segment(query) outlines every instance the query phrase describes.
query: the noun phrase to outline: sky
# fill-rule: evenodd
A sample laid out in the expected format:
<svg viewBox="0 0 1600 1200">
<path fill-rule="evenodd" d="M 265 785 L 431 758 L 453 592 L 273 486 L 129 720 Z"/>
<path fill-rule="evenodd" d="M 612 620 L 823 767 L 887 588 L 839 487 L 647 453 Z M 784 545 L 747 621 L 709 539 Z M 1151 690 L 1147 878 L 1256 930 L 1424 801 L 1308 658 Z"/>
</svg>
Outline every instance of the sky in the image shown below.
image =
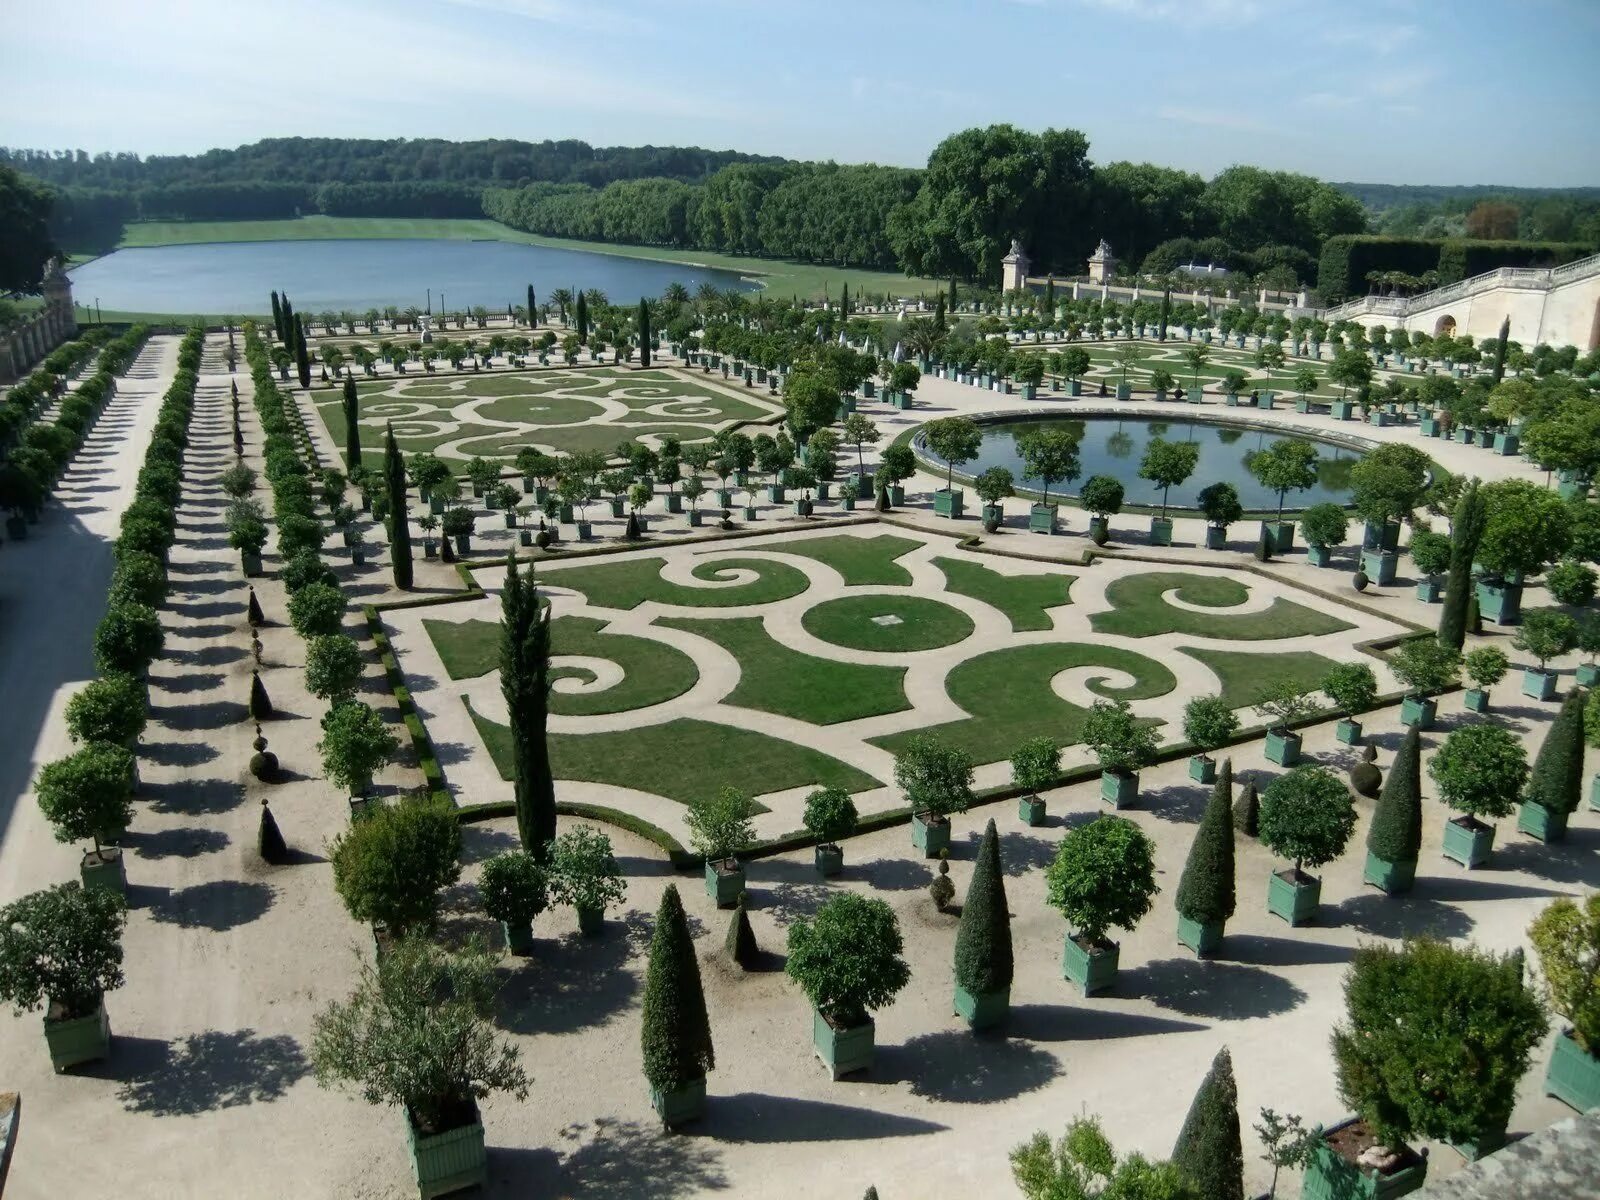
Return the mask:
<svg viewBox="0 0 1600 1200">
<path fill-rule="evenodd" d="M 1600 0 L 823 0 L 694 0 L 270 0 L 4 0 L 5 34 L 0 49 L 0 146 L 186 154 L 276 136 L 580 138 L 597 145 L 689 144 L 806 159 L 922 165 L 940 138 L 961 128 L 999 122 L 1083 130 L 1094 162 L 1149 161 L 1211 175 L 1236 162 L 1361 182 L 1582 186 L 1600 183 Z"/>
</svg>

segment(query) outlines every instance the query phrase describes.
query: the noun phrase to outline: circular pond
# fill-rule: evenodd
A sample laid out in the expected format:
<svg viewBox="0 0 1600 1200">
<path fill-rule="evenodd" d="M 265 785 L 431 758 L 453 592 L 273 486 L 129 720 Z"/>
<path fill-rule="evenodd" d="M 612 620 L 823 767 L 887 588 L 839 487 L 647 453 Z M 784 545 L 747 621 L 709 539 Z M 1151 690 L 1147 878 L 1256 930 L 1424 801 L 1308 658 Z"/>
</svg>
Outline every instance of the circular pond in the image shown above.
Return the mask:
<svg viewBox="0 0 1600 1200">
<path fill-rule="evenodd" d="M 1156 438 L 1197 444 L 1199 452 L 1196 470 L 1186 483 L 1172 487 L 1169 508 L 1195 508 L 1200 490 L 1217 481 L 1233 483 L 1246 510 L 1275 510 L 1277 494 L 1260 484 L 1247 468 L 1247 456 L 1294 436 L 1310 441 L 1318 448 L 1317 481 L 1308 491 L 1288 493 L 1285 509 L 1298 509 L 1325 502 L 1350 503 L 1350 472 L 1365 450 L 1297 431 L 1292 434 L 1246 424 L 1193 419 L 1109 414 L 1016 419 L 1005 417 L 978 420 L 984 437 L 978 458 L 959 467 L 959 473 L 973 477 L 996 465 L 1010 469 L 1019 487 L 1038 492 L 1041 484 L 1027 477 L 1020 441 L 1035 430 L 1066 428 L 1078 436 L 1081 476 L 1067 485 L 1052 485 L 1051 496 L 1075 497 L 1088 477 L 1107 475 L 1123 483 L 1127 505 L 1160 506 L 1161 489 L 1138 475 L 1146 446 Z M 928 463 L 944 464 L 918 436 L 915 449 Z"/>
</svg>

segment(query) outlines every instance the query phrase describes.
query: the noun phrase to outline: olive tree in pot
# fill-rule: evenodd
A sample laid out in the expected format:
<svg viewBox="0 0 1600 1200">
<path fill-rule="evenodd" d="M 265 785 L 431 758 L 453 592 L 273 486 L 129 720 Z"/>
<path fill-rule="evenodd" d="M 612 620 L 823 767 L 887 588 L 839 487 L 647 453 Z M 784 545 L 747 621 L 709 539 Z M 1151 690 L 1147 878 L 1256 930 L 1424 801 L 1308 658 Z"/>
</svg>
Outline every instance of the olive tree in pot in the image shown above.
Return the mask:
<svg viewBox="0 0 1600 1200">
<path fill-rule="evenodd" d="M 1183 730 L 1185 738 L 1196 747 L 1197 753 L 1190 757 L 1189 774 L 1191 779 L 1203 784 L 1211 784 L 1216 776 L 1216 765 L 1209 753 L 1227 744 L 1238 734 L 1239 721 L 1235 713 L 1220 696 L 1202 696 L 1190 700 L 1185 706 L 1183 716 Z"/>
<path fill-rule="evenodd" d="M 1577 624 L 1570 616 L 1552 609 L 1540 609 L 1524 613 L 1521 626 L 1513 637 L 1513 647 L 1538 659 L 1538 667 L 1524 669 L 1522 689 L 1524 695 L 1543 701 L 1554 698 L 1557 680 L 1554 673 L 1547 670 L 1547 661 L 1570 652 L 1577 644 Z"/>
<path fill-rule="evenodd" d="M 1063 977 L 1078 984 L 1087 997 L 1113 986 L 1119 963 L 1119 945 L 1106 937 L 1111 928 L 1131 930 L 1150 908 L 1158 888 L 1155 881 L 1153 842 L 1130 820 L 1106 814 L 1070 830 L 1060 842 L 1055 858 L 1047 870 L 1047 902 L 1064 914 L 1070 928 L 1064 944 Z"/>
<path fill-rule="evenodd" d="M 1490 712 L 1489 692 L 1506 674 L 1509 669 L 1509 660 L 1503 652 L 1494 646 L 1484 646 L 1467 653 L 1462 661 L 1463 668 L 1472 685 L 1465 689 L 1463 701 L 1465 709 L 1479 714 Z"/>
<path fill-rule="evenodd" d="M 586 826 L 578 826 L 555 838 L 551 844 L 548 879 L 550 895 L 555 902 L 573 907 L 576 911 L 580 933 L 584 936 L 596 936 L 603 930 L 605 908 L 620 904 L 626 895 L 626 888 L 608 835 Z"/>
<path fill-rule="evenodd" d="M 1332 548 L 1341 545 L 1347 536 L 1348 520 L 1343 508 L 1333 503 L 1322 503 L 1306 508 L 1301 515 L 1301 531 L 1308 548 L 1307 560 L 1310 565 L 1317 567 L 1327 567 L 1331 565 Z"/>
<path fill-rule="evenodd" d="M 846 891 L 822 903 L 812 919 L 799 918 L 789 926 L 785 972 L 800 985 L 813 1007 L 813 1039 L 815 1051 L 835 1078 L 871 1066 L 876 1029 L 870 1013 L 890 1003 L 909 981 L 910 971 L 902 956 L 903 943 L 894 911 L 882 900 Z"/>
<path fill-rule="evenodd" d="M 392 760 L 399 749 L 398 740 L 375 709 L 363 702 L 345 698 L 332 704 L 321 721 L 323 736 L 318 745 L 326 778 L 346 790 L 356 810 L 364 807 L 375 774 Z"/>
<path fill-rule="evenodd" d="M 103 1002 L 105 993 L 123 985 L 121 937 L 126 919 L 126 907 L 119 894 L 70 882 L 26 895 L 0 909 L 0 1000 L 13 1005 L 18 1015 L 44 1007 L 44 1031 L 54 1069 L 59 1073 L 75 1065 L 105 1058 L 110 1050 L 110 1026 Z"/>
<path fill-rule="evenodd" d="M 1487 862 L 1493 850 L 1495 827 L 1479 818 L 1499 819 L 1511 815 L 1529 772 L 1521 741 L 1505 728 L 1488 724 L 1476 724 L 1453 730 L 1429 762 L 1429 772 L 1445 805 L 1461 814 L 1444 823 L 1443 854 L 1469 869 Z"/>
<path fill-rule="evenodd" d="M 820 876 L 829 877 L 839 874 L 843 866 L 843 851 L 837 842 L 854 835 L 858 822 L 857 809 L 850 795 L 843 788 L 829 787 L 816 790 L 806 800 L 803 819 L 804 828 L 818 841 L 814 851 L 814 866 Z"/>
<path fill-rule="evenodd" d="M 59 842 L 91 841 L 94 849 L 83 853 L 80 865 L 80 880 L 86 889 L 107 889 L 122 897 L 126 891 L 125 871 L 120 848 L 115 845 L 131 822 L 133 755 L 124 747 L 108 743 L 91 743 L 66 757 L 47 764 L 40 771 L 35 789 L 41 810 L 52 825 Z"/>
<path fill-rule="evenodd" d="M 1376 1167 L 1380 1175 L 1423 1165 L 1404 1143 L 1417 1136 L 1451 1142 L 1469 1159 L 1502 1146 L 1517 1087 L 1549 1022 L 1536 994 L 1524 983 L 1521 951 L 1503 955 L 1423 938 L 1395 947 L 1379 943 L 1358 948 L 1345 981 L 1346 1020 L 1334 1030 L 1332 1041 L 1339 1092 L 1380 1150 Z M 1307 1194 L 1348 1194 L 1315 1190 L 1314 1171 L 1353 1165 L 1326 1162 L 1333 1148 L 1327 1146 L 1308 1168 Z M 1398 1195 L 1413 1188 L 1383 1189 L 1377 1194 Z"/>
<path fill-rule="evenodd" d="M 1166 516 L 1170 487 L 1184 483 L 1191 477 L 1198 463 L 1199 446 L 1191 441 L 1168 441 L 1160 437 L 1153 437 L 1148 443 L 1139 468 L 1139 476 L 1162 489 L 1161 516 L 1151 518 L 1151 544 L 1163 546 L 1170 545 L 1172 538 L 1172 521 Z"/>
<path fill-rule="evenodd" d="M 1356 715 L 1372 708 L 1377 700 L 1378 686 L 1375 674 L 1366 663 L 1340 663 L 1329 669 L 1321 684 L 1321 690 L 1344 716 L 1336 726 L 1336 739 L 1347 746 L 1361 743 L 1362 726 Z"/>
<path fill-rule="evenodd" d="M 533 946 L 532 922 L 548 905 L 547 877 L 544 870 L 531 854 L 518 850 L 495 855 L 484 863 L 478 885 L 484 909 L 489 917 L 500 922 L 507 949 L 514 955 L 525 956 L 531 954 Z"/>
<path fill-rule="evenodd" d="M 1528 931 L 1539 958 L 1551 1007 L 1571 1024 L 1557 1037 L 1544 1083 L 1544 1091 L 1583 1113 L 1600 1107 L 1600 894 L 1592 894 L 1579 903 L 1568 897 L 1557 898 L 1540 914 Z"/>
<path fill-rule="evenodd" d="M 641 1024 L 641 1046 L 644 1070 L 653 1105 L 668 1130 L 704 1115 L 706 1073 L 715 1067 L 715 1056 L 696 952 L 676 884 L 668 884 L 656 913 L 645 980 Z"/>
<path fill-rule="evenodd" d="M 1291 727 L 1313 715 L 1320 709 L 1313 692 L 1307 690 L 1304 684 L 1290 677 L 1279 677 L 1263 687 L 1263 696 L 1255 705 L 1256 711 L 1267 719 L 1268 726 L 1263 753 L 1268 761 L 1280 766 L 1291 767 L 1299 763 L 1303 737 Z"/>
<path fill-rule="evenodd" d="M 1080 503 L 1092 513 L 1089 530 L 1091 538 L 1098 545 L 1103 545 L 1109 538 L 1109 517 L 1121 512 L 1124 498 L 1124 488 L 1120 481 L 1106 475 L 1095 475 L 1086 481 L 1080 494 Z"/>
<path fill-rule="evenodd" d="M 399 938 L 412 930 L 431 926 L 438 912 L 439 890 L 459 880 L 461 835 L 454 806 L 449 798 L 422 793 L 392 805 L 378 805 L 333 840 L 330 852 L 335 888 L 353 918 L 380 926 L 389 938 Z"/>
<path fill-rule="evenodd" d="M 1391 673 L 1407 688 L 1401 711 L 1401 723 L 1427 730 L 1433 725 L 1437 710 L 1436 700 L 1429 694 L 1453 685 L 1458 678 L 1461 660 L 1459 653 L 1430 638 L 1413 638 L 1392 655 L 1389 664 Z"/>
<path fill-rule="evenodd" d="M 1225 481 L 1209 485 L 1198 494 L 1198 503 L 1207 523 L 1206 544 L 1208 549 L 1221 550 L 1226 548 L 1229 526 L 1243 518 L 1244 510 L 1234 485 Z"/>
<path fill-rule="evenodd" d="M 749 796 L 734 787 L 724 787 L 713 795 L 698 799 L 690 804 L 686 820 L 690 833 L 692 849 L 705 858 L 705 883 L 707 894 L 715 900 L 718 907 L 731 907 L 745 888 L 745 872 L 737 856 L 755 844 L 756 837 L 752 819 L 754 804 Z"/>
<path fill-rule="evenodd" d="M 1027 826 L 1034 827 L 1043 824 L 1046 812 L 1045 802 L 1037 793 L 1051 785 L 1060 774 L 1061 747 L 1049 736 L 1040 736 L 1024 742 L 1011 757 L 1013 784 L 1025 793 L 1019 798 L 1019 817 Z"/>
<path fill-rule="evenodd" d="M 1409 892 L 1413 886 L 1422 833 L 1420 732 L 1414 726 L 1409 728 L 1378 796 L 1367 838 L 1367 853 L 1362 880 L 1378 887 L 1391 896 Z"/>
<path fill-rule="evenodd" d="M 983 502 L 982 520 L 985 531 L 992 534 L 998 530 L 1004 520 L 1003 500 L 1014 495 L 1014 476 L 1007 467 L 990 467 L 974 480 L 974 489 Z"/>
<path fill-rule="evenodd" d="M 1584 694 L 1575 688 L 1568 695 L 1556 719 L 1549 728 L 1533 765 L 1518 817 L 1517 829 L 1547 843 L 1564 840 L 1570 814 L 1577 809 L 1581 798 L 1584 749 Z"/>
<path fill-rule="evenodd" d="M 950 846 L 950 812 L 965 812 L 974 800 L 972 788 L 974 765 L 970 756 L 963 750 L 946 744 L 930 734 L 920 734 L 912 739 L 896 758 L 894 772 L 896 785 L 902 790 L 911 809 L 913 844 L 931 859 Z"/>
<path fill-rule="evenodd" d="M 320 1087 L 351 1086 L 370 1103 L 398 1106 L 404 1114 L 408 1151 L 420 1196 L 433 1197 L 487 1182 L 487 1155 L 479 1103 L 498 1091 L 526 1100 L 529 1082 L 515 1046 L 498 1038 L 493 1019 L 494 999 L 500 985 L 493 957 L 477 937 L 459 951 L 450 954 L 420 935 L 397 940 L 372 965 L 364 963 L 357 987 L 348 1000 L 333 1003 L 316 1016 L 310 1055 Z"/>
<path fill-rule="evenodd" d="M 1319 867 L 1341 855 L 1353 831 L 1357 815 L 1347 786 L 1321 765 L 1303 765 L 1274 780 L 1261 795 L 1258 834 L 1263 844 L 1280 856 L 1292 860 L 1291 868 L 1274 872 L 1269 878 L 1268 911 L 1295 926 L 1313 919 L 1320 901 L 1320 879 L 1305 873 L 1302 866 Z"/>
<path fill-rule="evenodd" d="M 1128 701 L 1119 699 L 1097 700 L 1084 720 L 1080 735 L 1081 739 L 1096 755 L 1102 770 L 1100 798 L 1119 809 L 1131 806 L 1137 798 L 1139 787 L 1138 770 L 1153 761 L 1159 736 L 1155 727 L 1134 717 Z"/>
<path fill-rule="evenodd" d="M 1227 920 L 1234 914 L 1236 902 L 1234 836 L 1232 821 L 1232 760 L 1225 760 L 1190 848 L 1177 891 L 1175 905 L 1178 915 L 1178 941 L 1204 958 L 1220 946 Z"/>
<path fill-rule="evenodd" d="M 1433 603 L 1439 600 L 1441 593 L 1440 577 L 1448 571 L 1452 552 L 1452 542 L 1449 536 L 1428 530 L 1418 529 L 1412 534 L 1409 549 L 1418 576 L 1415 589 L 1416 598 L 1425 603 Z"/>
</svg>

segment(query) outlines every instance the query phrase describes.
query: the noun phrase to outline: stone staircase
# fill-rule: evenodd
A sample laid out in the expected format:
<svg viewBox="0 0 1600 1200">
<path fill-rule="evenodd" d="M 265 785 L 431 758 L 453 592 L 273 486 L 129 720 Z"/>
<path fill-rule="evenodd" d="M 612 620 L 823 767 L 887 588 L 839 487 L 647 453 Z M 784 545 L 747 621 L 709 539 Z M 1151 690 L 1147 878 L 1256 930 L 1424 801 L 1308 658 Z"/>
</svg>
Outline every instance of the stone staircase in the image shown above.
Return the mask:
<svg viewBox="0 0 1600 1200">
<path fill-rule="evenodd" d="M 1524 290 L 1547 291 L 1600 275 L 1600 253 L 1556 268 L 1501 268 L 1409 297 L 1364 296 L 1325 311 L 1321 317 L 1329 323 L 1365 315 L 1378 315 L 1402 318 L 1468 297 L 1502 288 Z"/>
</svg>

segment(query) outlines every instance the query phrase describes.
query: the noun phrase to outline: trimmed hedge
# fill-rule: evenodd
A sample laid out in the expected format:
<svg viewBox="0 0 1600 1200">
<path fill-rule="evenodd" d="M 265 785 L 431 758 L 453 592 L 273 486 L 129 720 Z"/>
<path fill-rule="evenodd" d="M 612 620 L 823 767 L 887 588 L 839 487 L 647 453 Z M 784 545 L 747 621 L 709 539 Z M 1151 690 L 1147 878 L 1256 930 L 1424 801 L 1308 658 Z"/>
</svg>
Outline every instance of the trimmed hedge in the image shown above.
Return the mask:
<svg viewBox="0 0 1600 1200">
<path fill-rule="evenodd" d="M 1437 269 L 1441 286 L 1502 267 L 1551 267 L 1593 255 L 1595 248 L 1581 243 L 1406 238 L 1371 235 L 1337 235 L 1324 243 L 1318 274 L 1318 290 L 1326 302 L 1333 303 L 1368 292 L 1367 274 L 1374 271 L 1399 271 L 1414 275 Z"/>
</svg>

